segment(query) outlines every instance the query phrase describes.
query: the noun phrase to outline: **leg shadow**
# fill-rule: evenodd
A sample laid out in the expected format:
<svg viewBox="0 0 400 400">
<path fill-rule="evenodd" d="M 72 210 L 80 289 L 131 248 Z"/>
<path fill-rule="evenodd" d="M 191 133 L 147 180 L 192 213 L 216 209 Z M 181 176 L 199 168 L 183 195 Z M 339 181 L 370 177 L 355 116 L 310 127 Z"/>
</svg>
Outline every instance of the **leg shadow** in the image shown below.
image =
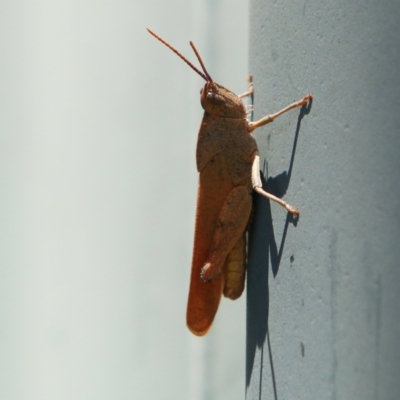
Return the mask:
<svg viewBox="0 0 400 400">
<path fill-rule="evenodd" d="M 246 356 L 246 389 L 251 391 L 251 398 L 262 398 L 262 385 L 266 383 L 264 377 L 270 369 L 273 390 L 275 400 L 278 398 L 272 352 L 270 340 L 268 319 L 269 313 L 269 269 L 270 265 L 274 278 L 278 274 L 289 224 L 297 225 L 298 218 L 288 213 L 285 222 L 282 237 L 280 241 L 279 250 L 275 238 L 270 201 L 262 196 L 254 195 L 254 218 L 249 234 L 248 260 L 247 297 L 247 323 Z M 263 178 L 263 189 L 279 197 L 284 196 L 289 186 L 302 118 L 311 111 L 311 101 L 308 106 L 301 108 L 297 123 L 289 169 L 275 177 L 270 177 L 266 182 Z M 264 355 L 264 349 L 268 349 L 268 359 L 270 366 L 266 372 L 264 369 L 264 363 L 267 359 Z M 256 358 L 256 349 L 260 349 L 260 355 Z M 266 164 L 262 175 L 266 175 Z M 253 392 L 258 390 L 258 396 Z M 254 372 L 258 376 L 253 376 Z M 252 381 L 251 389 L 249 386 Z"/>
</svg>

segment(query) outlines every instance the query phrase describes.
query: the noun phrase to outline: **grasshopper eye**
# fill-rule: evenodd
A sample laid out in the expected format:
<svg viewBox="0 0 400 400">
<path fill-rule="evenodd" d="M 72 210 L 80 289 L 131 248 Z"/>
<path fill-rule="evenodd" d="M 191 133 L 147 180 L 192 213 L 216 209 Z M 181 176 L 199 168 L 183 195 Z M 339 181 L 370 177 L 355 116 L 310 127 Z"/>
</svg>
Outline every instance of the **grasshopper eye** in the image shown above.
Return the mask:
<svg viewBox="0 0 400 400">
<path fill-rule="evenodd" d="M 210 92 L 207 93 L 206 98 L 210 101 L 217 104 L 225 104 L 226 102 L 223 96 L 222 96 L 210 91 Z"/>
</svg>

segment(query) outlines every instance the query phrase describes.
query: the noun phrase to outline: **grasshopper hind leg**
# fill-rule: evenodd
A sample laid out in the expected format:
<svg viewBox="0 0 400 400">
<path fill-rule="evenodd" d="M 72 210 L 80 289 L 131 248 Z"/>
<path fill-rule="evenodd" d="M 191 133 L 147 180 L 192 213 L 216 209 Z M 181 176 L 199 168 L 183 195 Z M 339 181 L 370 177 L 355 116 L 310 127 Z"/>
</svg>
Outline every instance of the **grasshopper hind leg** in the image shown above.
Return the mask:
<svg viewBox="0 0 400 400">
<path fill-rule="evenodd" d="M 218 276 L 221 272 L 228 255 L 243 235 L 247 225 L 251 211 L 252 205 L 252 198 L 248 190 L 245 186 L 238 186 L 230 192 L 220 212 L 209 257 L 207 261 L 204 265 L 201 271 L 201 278 L 207 282 Z"/>
</svg>

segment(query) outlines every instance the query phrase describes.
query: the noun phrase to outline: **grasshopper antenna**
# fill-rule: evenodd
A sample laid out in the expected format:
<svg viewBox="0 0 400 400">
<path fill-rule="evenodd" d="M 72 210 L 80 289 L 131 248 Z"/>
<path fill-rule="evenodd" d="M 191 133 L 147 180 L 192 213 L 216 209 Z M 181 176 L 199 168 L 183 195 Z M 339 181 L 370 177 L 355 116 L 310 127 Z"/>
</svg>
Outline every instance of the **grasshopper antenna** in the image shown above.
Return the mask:
<svg viewBox="0 0 400 400">
<path fill-rule="evenodd" d="M 156 38 L 170 49 L 176 54 L 185 62 L 206 81 L 212 81 L 210 77 L 206 71 L 202 62 L 196 50 L 195 51 L 196 55 L 198 58 L 204 71 L 207 73 L 205 74 L 199 70 L 188 60 L 182 55 L 173 47 L 167 42 L 155 33 L 148 28 L 147 27 L 148 32 Z"/>
<path fill-rule="evenodd" d="M 208 79 L 209 82 L 213 82 L 211 77 L 208 73 L 200 56 L 196 48 L 193 43 L 193 42 L 190 41 L 190 45 L 195 53 L 196 56 L 204 72 L 204 73 Z"/>
</svg>

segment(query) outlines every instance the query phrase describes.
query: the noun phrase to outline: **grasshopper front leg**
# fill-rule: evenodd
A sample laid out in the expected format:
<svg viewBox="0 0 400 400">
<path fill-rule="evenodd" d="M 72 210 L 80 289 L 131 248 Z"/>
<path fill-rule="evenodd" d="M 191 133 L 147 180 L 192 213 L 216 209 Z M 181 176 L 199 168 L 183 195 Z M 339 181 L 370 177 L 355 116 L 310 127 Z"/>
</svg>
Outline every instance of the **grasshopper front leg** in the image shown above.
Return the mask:
<svg viewBox="0 0 400 400">
<path fill-rule="evenodd" d="M 294 215 L 299 216 L 299 210 L 293 207 L 289 204 L 283 200 L 267 192 L 262 189 L 262 184 L 260 174 L 260 164 L 259 155 L 257 154 L 254 159 L 252 169 L 252 179 L 253 189 L 258 193 L 271 200 L 276 202 L 282 206 L 287 209 L 287 211 Z M 293 103 L 276 113 L 264 117 L 257 121 L 248 123 L 248 131 L 251 132 L 260 127 L 272 122 L 281 115 L 294 108 L 300 107 L 305 105 L 314 98 L 310 93 L 301 100 Z"/>
<path fill-rule="evenodd" d="M 206 282 L 211 280 L 220 274 L 227 256 L 243 234 L 248 222 L 250 216 L 252 205 L 252 198 L 248 190 L 245 186 L 237 186 L 229 194 L 220 212 L 217 224 L 213 238 L 213 242 L 209 256 L 201 272 L 201 278 Z"/>
<path fill-rule="evenodd" d="M 254 88 L 252 79 L 252 75 L 249 75 L 248 80 L 248 91 L 238 96 L 241 99 L 252 96 L 254 92 Z"/>
<path fill-rule="evenodd" d="M 281 110 L 274 114 L 269 115 L 264 117 L 257 121 L 248 123 L 248 131 L 251 132 L 258 128 L 274 121 L 274 119 L 275 119 L 281 115 L 294 108 L 300 107 L 306 105 L 313 98 L 311 94 L 309 94 L 306 96 L 301 100 L 293 103 Z"/>
</svg>

